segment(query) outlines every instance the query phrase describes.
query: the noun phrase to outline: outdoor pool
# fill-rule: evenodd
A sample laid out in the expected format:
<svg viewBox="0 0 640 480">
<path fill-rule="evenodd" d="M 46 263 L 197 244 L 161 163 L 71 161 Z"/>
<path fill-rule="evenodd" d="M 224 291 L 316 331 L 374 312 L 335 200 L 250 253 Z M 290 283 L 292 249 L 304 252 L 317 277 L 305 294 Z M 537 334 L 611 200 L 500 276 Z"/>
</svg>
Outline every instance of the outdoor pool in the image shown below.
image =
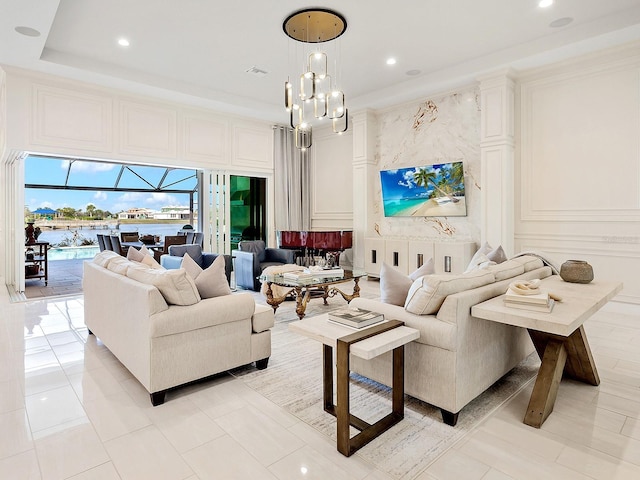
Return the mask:
<svg viewBox="0 0 640 480">
<path fill-rule="evenodd" d="M 86 246 L 82 247 L 55 247 L 48 250 L 48 261 L 60 260 L 85 259 L 93 258 L 99 251 L 99 246 Z"/>
</svg>

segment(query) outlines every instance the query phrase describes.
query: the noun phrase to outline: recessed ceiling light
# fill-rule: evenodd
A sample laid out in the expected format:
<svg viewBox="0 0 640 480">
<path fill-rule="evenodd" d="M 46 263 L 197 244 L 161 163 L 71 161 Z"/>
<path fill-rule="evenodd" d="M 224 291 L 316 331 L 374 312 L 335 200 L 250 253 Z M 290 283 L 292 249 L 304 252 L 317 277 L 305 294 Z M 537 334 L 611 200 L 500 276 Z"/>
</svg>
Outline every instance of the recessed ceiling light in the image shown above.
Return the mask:
<svg viewBox="0 0 640 480">
<path fill-rule="evenodd" d="M 118 44 L 123 47 L 127 47 L 130 46 L 130 43 L 128 39 L 124 38 L 120 38 L 119 40 L 118 38 Z"/>
<path fill-rule="evenodd" d="M 389 58 L 386 60 L 386 64 L 388 65 L 392 65 L 396 64 L 397 60 L 394 58 Z"/>
<path fill-rule="evenodd" d="M 406 72 L 406 75 L 411 76 L 415 76 L 420 74 L 421 72 L 421 71 L 417 69 L 413 69 Z"/>
<path fill-rule="evenodd" d="M 562 17 L 550 23 L 549 26 L 553 28 L 557 28 L 565 26 L 569 24 L 573 21 L 573 18 L 569 17 Z"/>
<path fill-rule="evenodd" d="M 40 32 L 30 27 L 22 26 L 16 26 L 14 30 L 18 33 L 19 33 L 23 35 L 33 37 L 38 37 L 42 34 Z"/>
<path fill-rule="evenodd" d="M 540 8 L 545 8 L 549 7 L 554 3 L 553 0 L 540 0 L 538 4 Z"/>
</svg>

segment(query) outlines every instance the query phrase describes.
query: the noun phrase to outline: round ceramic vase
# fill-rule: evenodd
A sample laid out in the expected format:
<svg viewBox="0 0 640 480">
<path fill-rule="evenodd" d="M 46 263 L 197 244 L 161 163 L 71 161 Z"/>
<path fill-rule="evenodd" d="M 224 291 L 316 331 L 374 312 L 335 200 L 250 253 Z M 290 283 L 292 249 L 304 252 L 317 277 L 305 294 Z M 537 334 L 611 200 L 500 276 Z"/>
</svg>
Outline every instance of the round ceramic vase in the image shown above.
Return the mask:
<svg viewBox="0 0 640 480">
<path fill-rule="evenodd" d="M 579 260 L 568 260 L 562 264 L 560 271 L 560 276 L 564 281 L 574 283 L 581 283 L 585 284 L 591 282 L 594 277 L 592 266 L 585 261 Z"/>
</svg>

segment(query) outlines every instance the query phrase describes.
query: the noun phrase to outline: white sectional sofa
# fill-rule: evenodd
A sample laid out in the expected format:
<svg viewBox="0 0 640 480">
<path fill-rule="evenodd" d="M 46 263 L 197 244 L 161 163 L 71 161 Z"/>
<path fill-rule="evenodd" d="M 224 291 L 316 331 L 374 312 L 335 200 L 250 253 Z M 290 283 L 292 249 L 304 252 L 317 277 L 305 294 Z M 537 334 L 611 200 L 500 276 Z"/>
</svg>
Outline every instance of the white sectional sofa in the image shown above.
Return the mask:
<svg viewBox="0 0 640 480">
<path fill-rule="evenodd" d="M 98 337 L 118 359 L 138 380 L 150 394 L 153 406 L 163 403 L 166 391 L 175 387 L 253 362 L 260 369 L 266 368 L 271 351 L 271 328 L 274 324 L 274 315 L 270 306 L 256 305 L 250 293 L 238 293 L 203 299 L 193 297 L 194 280 L 189 280 L 184 269 L 164 271 L 165 279 L 160 287 L 134 279 L 146 273 L 140 264 L 121 257 L 116 258 L 102 252 L 101 262 L 85 261 L 83 282 L 85 323 L 91 333 Z M 105 261 L 104 256 L 112 258 Z"/>
<path fill-rule="evenodd" d="M 517 279 L 527 280 L 546 277 L 552 274 L 551 268 L 544 265 L 541 259 L 534 256 L 521 256 L 473 273 L 451 276 L 437 275 L 422 277 L 423 287 L 414 282 L 408 295 L 423 293 L 423 300 L 417 299 L 409 309 L 415 312 L 417 308 L 425 311 L 434 310 L 433 305 L 425 309 L 425 300 L 436 300 L 435 312 L 428 314 L 411 313 L 403 306 L 393 305 L 370 299 L 358 298 L 351 301 L 352 306 L 383 313 L 386 318 L 404 321 L 406 325 L 420 331 L 420 338 L 405 346 L 405 393 L 441 409 L 443 421 L 451 426 L 456 424 L 460 410 L 533 352 L 534 348 L 526 330 L 472 317 L 471 306 L 504 293 L 511 282 Z M 387 354 L 368 361 L 353 357 L 351 367 L 356 372 L 387 385 L 391 385 L 391 356 Z M 458 293 L 448 294 L 452 289 L 445 284 L 457 282 Z M 428 281 L 437 286 L 436 290 L 426 291 Z M 444 301 L 436 299 L 439 293 L 445 293 Z"/>
</svg>

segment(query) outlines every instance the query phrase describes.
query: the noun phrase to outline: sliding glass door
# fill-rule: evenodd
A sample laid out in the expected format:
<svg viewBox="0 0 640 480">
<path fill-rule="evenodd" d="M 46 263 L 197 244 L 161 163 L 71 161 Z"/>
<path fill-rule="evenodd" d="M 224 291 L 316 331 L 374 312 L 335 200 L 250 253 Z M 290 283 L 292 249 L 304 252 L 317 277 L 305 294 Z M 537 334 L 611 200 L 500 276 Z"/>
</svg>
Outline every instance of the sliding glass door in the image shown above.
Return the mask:
<svg viewBox="0 0 640 480">
<path fill-rule="evenodd" d="M 208 202 L 202 205 L 203 211 L 203 218 L 209 219 L 213 250 L 219 253 L 230 253 L 232 249 L 237 249 L 238 242 L 243 240 L 263 239 L 269 246 L 276 236 L 270 231 L 268 226 L 273 224 L 273 220 L 270 216 L 267 206 L 272 195 L 269 191 L 269 185 L 268 178 L 244 175 L 234 175 L 223 172 L 212 171 L 205 175 L 205 182 L 204 187 L 209 191 Z"/>
</svg>

